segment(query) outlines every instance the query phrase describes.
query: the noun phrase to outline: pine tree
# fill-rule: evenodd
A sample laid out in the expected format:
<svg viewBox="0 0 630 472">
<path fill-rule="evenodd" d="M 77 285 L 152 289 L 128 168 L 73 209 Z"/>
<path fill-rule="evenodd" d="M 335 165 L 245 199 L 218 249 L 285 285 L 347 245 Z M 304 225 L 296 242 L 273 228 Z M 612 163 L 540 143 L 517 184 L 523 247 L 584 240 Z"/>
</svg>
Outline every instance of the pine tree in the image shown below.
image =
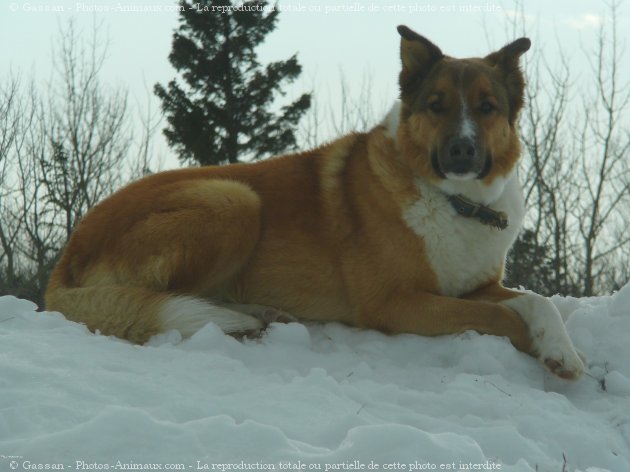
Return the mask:
<svg viewBox="0 0 630 472">
<path fill-rule="evenodd" d="M 539 241 L 534 231 L 530 229 L 524 229 L 516 240 L 507 256 L 505 285 L 509 287 L 517 287 L 522 286 L 535 292 L 547 296 L 558 294 L 580 296 L 579 288 L 571 278 L 568 269 L 562 266 L 566 259 L 554 256 L 552 244 Z"/>
<path fill-rule="evenodd" d="M 301 116 L 310 106 L 310 94 L 304 94 L 292 103 L 271 110 L 278 95 L 286 95 L 280 87 L 295 80 L 302 70 L 295 55 L 285 61 L 273 62 L 264 67 L 258 62 L 255 49 L 276 26 L 278 11 L 268 5 L 266 1 L 248 1 L 234 5 L 228 0 L 207 0 L 191 3 L 181 0 L 180 27 L 174 34 L 169 60 L 186 84 L 185 90 L 176 80 L 170 81 L 166 90 L 161 84 L 155 84 L 155 93 L 162 101 L 162 108 L 167 117 L 168 125 L 163 131 L 169 143 L 178 153 L 183 162 L 195 161 L 201 165 L 231 163 L 247 158 L 263 158 L 296 147 L 295 127 Z"/>
</svg>

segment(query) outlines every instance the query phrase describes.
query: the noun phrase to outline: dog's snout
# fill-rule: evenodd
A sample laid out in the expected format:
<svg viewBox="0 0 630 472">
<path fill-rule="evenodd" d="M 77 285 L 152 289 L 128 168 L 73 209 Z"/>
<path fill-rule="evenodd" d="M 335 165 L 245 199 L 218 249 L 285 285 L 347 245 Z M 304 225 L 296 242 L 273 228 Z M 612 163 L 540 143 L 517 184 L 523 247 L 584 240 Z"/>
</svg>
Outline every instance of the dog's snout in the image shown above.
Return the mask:
<svg viewBox="0 0 630 472">
<path fill-rule="evenodd" d="M 464 137 L 464 138 L 453 138 L 449 144 L 449 154 L 452 159 L 465 161 L 474 158 L 476 154 L 476 148 L 474 142 L 469 138 Z"/>
<path fill-rule="evenodd" d="M 441 166 L 444 173 L 465 174 L 479 171 L 478 153 L 476 145 L 474 141 L 467 137 L 453 137 L 448 141 L 444 158 Z"/>
</svg>

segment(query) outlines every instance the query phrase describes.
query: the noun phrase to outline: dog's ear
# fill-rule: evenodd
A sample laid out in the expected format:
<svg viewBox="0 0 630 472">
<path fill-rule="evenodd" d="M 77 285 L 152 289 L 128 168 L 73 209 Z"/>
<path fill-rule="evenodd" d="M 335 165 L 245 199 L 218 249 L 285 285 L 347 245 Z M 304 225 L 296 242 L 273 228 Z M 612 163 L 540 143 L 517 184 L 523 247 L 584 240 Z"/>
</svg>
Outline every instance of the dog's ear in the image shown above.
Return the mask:
<svg viewBox="0 0 630 472">
<path fill-rule="evenodd" d="M 400 50 L 402 65 L 402 70 L 399 78 L 400 88 L 403 93 L 415 82 L 422 79 L 428 72 L 434 64 L 444 57 L 442 51 L 434 44 L 424 37 L 420 35 L 403 25 L 401 25 L 396 28 L 401 36 L 401 45 Z"/>
<path fill-rule="evenodd" d="M 514 41 L 495 52 L 485 57 L 485 61 L 489 63 L 492 67 L 498 68 L 508 91 L 508 96 L 510 103 L 510 108 L 509 121 L 513 124 L 524 102 L 524 94 L 525 80 L 519 63 L 519 59 L 521 55 L 530 49 L 531 41 L 527 38 L 523 37 Z"/>
</svg>

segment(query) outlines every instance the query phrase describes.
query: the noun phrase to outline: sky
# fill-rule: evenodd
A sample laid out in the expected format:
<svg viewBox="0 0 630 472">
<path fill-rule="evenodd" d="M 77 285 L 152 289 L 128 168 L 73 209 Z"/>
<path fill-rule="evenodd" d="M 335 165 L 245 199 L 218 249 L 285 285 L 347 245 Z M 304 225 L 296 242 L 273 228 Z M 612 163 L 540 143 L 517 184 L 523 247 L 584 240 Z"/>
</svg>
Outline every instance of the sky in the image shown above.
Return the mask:
<svg viewBox="0 0 630 472">
<path fill-rule="evenodd" d="M 339 101 L 339 79 L 341 70 L 351 90 L 358 90 L 366 77 L 370 78 L 374 109 L 379 112 L 397 97 L 397 75 L 400 67 L 397 25 L 405 24 L 435 42 L 446 54 L 457 57 L 483 56 L 523 34 L 512 32 L 511 23 L 515 15 L 515 2 L 500 0 L 420 0 L 405 1 L 279 0 L 278 5 L 282 11 L 277 27 L 258 50 L 261 63 L 285 59 L 296 53 L 303 68 L 302 76 L 290 90 L 289 98 L 311 90 L 322 107 L 331 106 Z M 72 17 L 85 38 L 89 37 L 94 24 L 100 24 L 108 39 L 108 57 L 102 73 L 103 83 L 128 88 L 131 106 L 145 106 L 148 93 L 156 82 L 166 83 L 176 75 L 167 58 L 178 16 L 174 0 L 0 0 L 0 80 L 11 71 L 25 77 L 35 76 L 42 81 L 50 76 L 52 51 L 60 28 Z M 577 80 L 589 72 L 583 51 L 592 51 L 599 26 L 611 23 L 605 2 L 593 0 L 552 1 L 533 0 L 525 2 L 525 34 L 534 40 L 529 55 L 544 54 L 553 65 L 560 47 L 568 58 L 571 69 Z M 630 24 L 630 2 L 623 1 L 619 10 L 618 25 Z M 619 27 L 620 42 L 627 45 L 630 32 Z M 621 64 L 626 78 L 630 76 L 630 59 Z M 160 106 L 157 98 L 152 97 L 153 108 Z"/>
</svg>

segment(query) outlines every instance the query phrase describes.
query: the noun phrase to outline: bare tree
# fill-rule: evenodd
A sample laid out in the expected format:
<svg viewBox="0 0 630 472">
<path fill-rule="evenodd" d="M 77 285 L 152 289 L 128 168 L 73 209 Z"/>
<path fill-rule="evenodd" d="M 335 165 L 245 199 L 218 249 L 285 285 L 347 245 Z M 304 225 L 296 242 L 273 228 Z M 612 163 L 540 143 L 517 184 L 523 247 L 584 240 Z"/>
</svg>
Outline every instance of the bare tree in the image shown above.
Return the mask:
<svg viewBox="0 0 630 472">
<path fill-rule="evenodd" d="M 28 273 L 22 269 L 21 276 L 28 279 L 22 281 L 22 291 L 28 298 L 38 300 L 40 290 L 44 287 L 56 255 L 64 241 L 63 234 L 58 230 L 56 222 L 58 209 L 49 204 L 45 182 L 42 176 L 41 162 L 45 159 L 48 148 L 44 110 L 36 94 L 32 93 L 29 105 L 34 116 L 25 132 L 25 142 L 23 147 L 15 150 L 18 184 L 15 195 L 14 220 L 19 221 L 21 228 L 21 232 L 15 246 L 19 250 L 20 259 L 24 262 L 23 267 L 29 267 Z"/>
<path fill-rule="evenodd" d="M 121 171 L 131 140 L 127 128 L 127 96 L 125 91 L 119 88 L 110 90 L 98 79 L 106 57 L 107 45 L 101 41 L 100 26 L 95 26 L 91 38 L 84 42 L 78 36 L 74 22 L 70 21 L 59 33 L 60 37 L 55 63 L 55 75 L 51 90 L 63 90 L 61 94 L 51 94 L 43 117 L 48 145 L 48 149 L 38 160 L 41 167 L 41 177 L 45 186 L 49 202 L 61 212 L 63 229 L 68 238 L 79 219 L 96 203 L 115 188 L 119 187 L 123 181 Z"/>
<path fill-rule="evenodd" d="M 149 87 L 145 84 L 145 104 L 137 103 L 137 107 L 139 111 L 138 116 L 141 130 L 140 137 L 136 142 L 136 153 L 135 158 L 131 161 L 129 170 L 132 179 L 137 179 L 163 167 L 163 156 L 156 156 L 156 151 L 154 145 L 155 136 L 159 133 L 161 123 L 162 125 L 163 114 L 160 109 L 153 106 L 154 95 Z M 155 170 L 151 168 L 155 165 Z"/>
<path fill-rule="evenodd" d="M 586 53 L 590 60 L 594 86 L 590 93 L 585 93 L 582 105 L 582 118 L 574 128 L 573 139 L 580 144 L 578 150 L 582 201 L 575 208 L 574 216 L 579 220 L 579 233 L 583 249 L 579 262 L 583 266 L 582 289 L 584 295 L 589 296 L 602 290 L 599 281 L 606 272 L 619 261 L 618 256 L 621 249 L 630 242 L 630 236 L 627 232 L 628 205 L 630 198 L 630 131 L 624 127 L 623 119 L 629 109 L 630 99 L 630 82 L 623 83 L 619 66 L 622 60 L 617 32 L 618 2 L 612 2 L 610 6 L 610 24 L 601 23 L 596 50 Z"/>
<path fill-rule="evenodd" d="M 0 84 L 0 250 L 0 290 L 7 291 L 9 287 L 15 286 L 17 277 L 17 257 L 16 242 L 21 229 L 21 223 L 19 219 L 14 218 L 11 209 L 12 187 L 13 183 L 11 178 L 12 168 L 10 164 L 12 150 L 21 148 L 23 140 L 22 132 L 31 118 L 25 112 L 19 90 L 19 76 L 10 76 L 5 84 Z"/>
<path fill-rule="evenodd" d="M 509 257 L 510 269 L 508 284 L 521 284 L 548 294 L 558 293 L 588 296 L 617 288 L 625 283 L 629 273 L 620 255 L 629 253 L 626 226 L 630 177 L 628 163 L 630 144 L 630 136 L 621 119 L 629 109 L 630 93 L 626 84 L 622 84 L 620 66 L 622 56 L 617 35 L 618 2 L 609 5 L 609 20 L 601 24 L 595 51 L 584 51 L 591 65 L 591 80 L 582 80 L 582 87 L 578 89 L 564 52 L 551 68 L 541 51 L 527 65 L 528 87 L 526 91 L 527 105 L 521 119 L 521 137 L 524 147 L 525 164 L 521 177 L 525 184 L 527 209 L 525 228 Z M 578 94 L 583 98 L 577 104 L 574 99 Z"/>
<path fill-rule="evenodd" d="M 2 292 L 24 295 L 39 302 L 50 271 L 58 255 L 77 223 L 90 208 L 125 182 L 123 170 L 130 156 L 131 136 L 129 130 L 126 92 L 119 88 L 108 88 L 99 78 L 106 56 L 107 44 L 103 42 L 100 27 L 96 25 L 87 41 L 77 31 L 71 20 L 60 32 L 60 39 L 55 52 L 55 66 L 53 78 L 45 89 L 55 91 L 41 97 L 34 82 L 28 85 L 28 100 L 20 100 L 19 85 L 11 81 L 4 89 L 2 106 L 11 107 L 12 113 L 4 114 L 0 126 L 1 165 L 7 162 L 12 164 L 2 167 L 6 182 L 2 187 L 0 238 L 4 253 L 0 260 L 3 275 L 0 286 Z M 150 146 L 151 138 L 147 137 L 143 145 Z"/>
<path fill-rule="evenodd" d="M 311 108 L 306 112 L 305 117 L 301 122 L 300 130 L 301 145 L 307 148 L 312 148 L 320 145 L 329 140 L 350 132 L 361 132 L 366 131 L 380 122 L 391 105 L 383 97 L 379 100 L 375 93 L 373 75 L 370 71 L 366 71 L 361 77 L 357 87 L 351 86 L 343 70 L 339 69 L 338 93 L 334 94 L 328 90 L 328 107 L 321 107 L 323 93 L 321 89 L 312 95 Z M 313 90 L 318 89 L 313 78 Z"/>
<path fill-rule="evenodd" d="M 577 294 L 578 290 L 573 267 L 569 267 L 574 248 L 570 236 L 575 230 L 575 222 L 570 216 L 571 209 L 577 204 L 578 194 L 570 191 L 570 183 L 575 181 L 575 167 L 572 163 L 573 155 L 566 145 L 570 137 L 567 133 L 564 125 L 570 100 L 571 80 L 568 63 L 563 55 L 553 68 L 542 55 L 537 55 L 527 66 L 528 85 L 525 92 L 527 105 L 521 118 L 521 138 L 525 160 L 520 176 L 524 187 L 526 206 L 528 210 L 524 225 L 525 229 L 511 254 L 509 265 L 510 283 L 523 285 L 543 293 Z"/>
</svg>

